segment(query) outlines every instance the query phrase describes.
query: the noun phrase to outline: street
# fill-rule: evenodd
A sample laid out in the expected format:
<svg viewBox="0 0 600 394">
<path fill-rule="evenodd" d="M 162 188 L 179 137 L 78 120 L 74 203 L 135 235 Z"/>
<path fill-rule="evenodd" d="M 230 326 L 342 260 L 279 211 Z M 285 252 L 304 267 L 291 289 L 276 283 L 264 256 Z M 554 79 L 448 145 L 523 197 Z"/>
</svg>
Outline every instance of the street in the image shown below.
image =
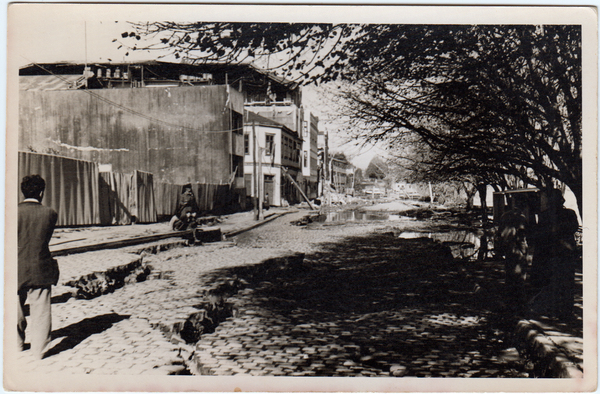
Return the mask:
<svg viewBox="0 0 600 394">
<path fill-rule="evenodd" d="M 534 377 L 531 364 L 521 358 L 503 330 L 512 326 L 499 315 L 498 284 L 502 274 L 498 263 L 453 260 L 449 248 L 428 238 L 401 239 L 395 235 L 398 231 L 421 230 L 428 225 L 421 221 L 322 223 L 299 226 L 291 224 L 307 214 L 301 210 L 241 234 L 229 241 L 190 247 L 177 247 L 143 257 L 154 273 L 147 280 L 128 284 L 112 292 L 88 300 L 72 298 L 53 304 L 53 346 L 46 358 L 36 363 L 27 358 L 27 352 L 22 353 L 23 371 L 81 374 L 205 375 L 328 376 L 503 377 Z M 104 251 L 66 256 L 58 259 L 83 262 L 112 255 Z"/>
<path fill-rule="evenodd" d="M 492 265 L 458 264 L 452 260 L 447 249 L 427 238 L 404 240 L 396 238 L 380 223 L 327 226 L 290 227 L 284 220 L 238 237 L 238 248 L 249 250 L 258 247 L 289 249 L 289 257 L 295 252 L 306 253 L 303 261 L 284 264 L 263 263 L 221 269 L 208 275 L 208 281 L 238 280 L 249 285 L 227 299 L 235 305 L 237 316 L 218 326 L 214 333 L 203 336 L 198 344 L 198 365 L 201 372 L 215 375 L 242 373 L 254 375 L 317 376 L 407 376 L 430 377 L 526 377 L 525 365 L 494 324 L 493 310 L 498 300 L 490 300 L 488 295 L 474 293 L 476 285 L 484 287 L 497 281 L 497 268 Z"/>
</svg>

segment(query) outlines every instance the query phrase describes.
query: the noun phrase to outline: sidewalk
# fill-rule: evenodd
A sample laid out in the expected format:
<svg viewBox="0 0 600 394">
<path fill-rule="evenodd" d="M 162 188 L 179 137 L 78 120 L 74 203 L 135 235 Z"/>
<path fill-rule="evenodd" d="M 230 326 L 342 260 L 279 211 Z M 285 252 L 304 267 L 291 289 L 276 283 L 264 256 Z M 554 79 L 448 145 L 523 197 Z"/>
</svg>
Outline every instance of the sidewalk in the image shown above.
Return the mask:
<svg viewBox="0 0 600 394">
<path fill-rule="evenodd" d="M 153 236 L 153 235 L 173 233 L 173 239 L 178 237 L 175 231 L 171 229 L 168 222 L 162 222 L 160 223 L 140 224 L 113 226 L 99 226 L 64 228 L 60 228 L 56 229 L 50 242 L 50 252 L 56 252 L 71 248 L 116 241 L 136 237 Z M 202 229 L 220 228 L 224 234 L 256 224 L 253 211 L 225 215 L 217 218 L 219 220 L 212 226 L 201 226 Z M 282 208 L 273 208 L 264 212 L 265 220 L 277 213 L 290 212 L 290 209 Z"/>
<path fill-rule="evenodd" d="M 36 363 L 28 358 L 28 351 L 19 355 L 20 372 L 87 374 L 141 374 L 160 375 L 189 374 L 188 362 L 195 349 L 181 337 L 198 335 L 197 321 L 218 320 L 210 294 L 215 290 L 197 278 L 200 272 L 215 272 L 215 269 L 230 266 L 243 266 L 281 256 L 277 250 L 256 248 L 250 254 L 247 249 L 234 248 L 232 243 L 222 242 L 202 246 L 200 255 L 186 248 L 166 249 L 184 242 L 176 237 L 144 245 L 56 257 L 61 270 L 60 285 L 53 289 L 53 347 L 46 358 Z M 552 326 L 548 321 L 532 319 L 520 322 L 515 329 L 515 337 L 535 362 L 553 377 L 579 377 L 582 361 L 582 336 L 561 325 Z M 170 231 L 167 223 L 139 224 L 129 226 L 58 229 L 51 243 L 51 252 L 67 247 L 81 246 L 131 237 L 152 235 Z M 155 274 L 166 280 L 147 280 L 132 286 L 125 286 L 96 298 L 82 299 L 71 297 L 74 288 L 64 284 L 77 278 L 101 278 L 112 270 L 120 271 L 124 267 L 152 279 Z M 225 233 L 232 233 L 258 224 L 251 211 L 226 216 L 217 226 Z M 311 211 L 301 210 L 284 217 L 286 221 L 297 220 Z M 152 251 L 166 250 L 160 259 L 167 263 L 158 262 Z M 290 210 L 273 208 L 266 215 L 281 214 Z M 143 272 L 147 266 L 155 266 L 156 271 Z M 169 263 L 170 258 L 178 263 L 176 267 Z M 578 286 L 582 279 L 578 275 Z"/>
</svg>

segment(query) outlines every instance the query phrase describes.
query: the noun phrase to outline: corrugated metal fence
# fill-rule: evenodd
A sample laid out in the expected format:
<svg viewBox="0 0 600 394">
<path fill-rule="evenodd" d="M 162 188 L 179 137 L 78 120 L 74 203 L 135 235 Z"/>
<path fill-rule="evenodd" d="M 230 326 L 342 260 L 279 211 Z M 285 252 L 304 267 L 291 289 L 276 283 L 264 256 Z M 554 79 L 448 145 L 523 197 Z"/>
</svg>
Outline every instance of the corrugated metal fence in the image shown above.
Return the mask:
<svg viewBox="0 0 600 394">
<path fill-rule="evenodd" d="M 99 172 L 97 163 L 57 156 L 19 151 L 19 182 L 26 175 L 39 174 L 46 180 L 46 188 L 43 203 L 55 209 L 58 213 L 58 226 L 108 225 L 129 224 L 134 221 L 140 223 L 149 223 L 170 217 L 175 213 L 182 185 L 154 182 L 152 173 L 138 171 L 128 174 L 109 172 Z M 235 193 L 229 185 L 194 184 L 194 190 L 200 210 L 208 212 L 235 202 Z M 19 202 L 24 199 L 21 192 Z"/>
</svg>

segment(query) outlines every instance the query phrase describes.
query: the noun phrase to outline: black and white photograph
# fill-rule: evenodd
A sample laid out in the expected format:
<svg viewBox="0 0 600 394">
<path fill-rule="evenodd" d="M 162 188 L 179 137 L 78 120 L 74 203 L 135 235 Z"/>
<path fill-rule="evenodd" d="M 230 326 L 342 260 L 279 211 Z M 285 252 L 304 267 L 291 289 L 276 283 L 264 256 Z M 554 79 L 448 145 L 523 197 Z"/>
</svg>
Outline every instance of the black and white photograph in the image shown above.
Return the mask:
<svg viewBox="0 0 600 394">
<path fill-rule="evenodd" d="M 589 392 L 597 389 L 597 143 L 598 23 L 595 7 L 337 5 L 16 3 L 8 5 L 3 388 L 10 391 L 389 392 Z"/>
</svg>

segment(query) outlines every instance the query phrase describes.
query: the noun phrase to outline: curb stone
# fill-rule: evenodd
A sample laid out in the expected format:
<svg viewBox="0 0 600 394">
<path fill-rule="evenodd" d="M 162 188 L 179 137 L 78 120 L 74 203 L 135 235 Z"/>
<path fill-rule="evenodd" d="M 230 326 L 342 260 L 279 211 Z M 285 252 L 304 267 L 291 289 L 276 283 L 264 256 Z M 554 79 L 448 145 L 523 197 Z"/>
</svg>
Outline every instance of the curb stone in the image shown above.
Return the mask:
<svg viewBox="0 0 600 394">
<path fill-rule="evenodd" d="M 527 352 L 535 366 L 535 369 L 542 375 L 539 377 L 558 378 L 583 378 L 583 373 L 581 364 L 572 360 L 577 357 L 572 352 L 556 343 L 552 335 L 548 335 L 538 322 L 531 320 L 520 320 L 517 325 L 515 334 L 515 338 L 526 353 Z M 567 337 L 576 342 L 581 342 L 580 338 L 569 336 Z M 560 334 L 564 338 L 566 334 Z"/>
</svg>

